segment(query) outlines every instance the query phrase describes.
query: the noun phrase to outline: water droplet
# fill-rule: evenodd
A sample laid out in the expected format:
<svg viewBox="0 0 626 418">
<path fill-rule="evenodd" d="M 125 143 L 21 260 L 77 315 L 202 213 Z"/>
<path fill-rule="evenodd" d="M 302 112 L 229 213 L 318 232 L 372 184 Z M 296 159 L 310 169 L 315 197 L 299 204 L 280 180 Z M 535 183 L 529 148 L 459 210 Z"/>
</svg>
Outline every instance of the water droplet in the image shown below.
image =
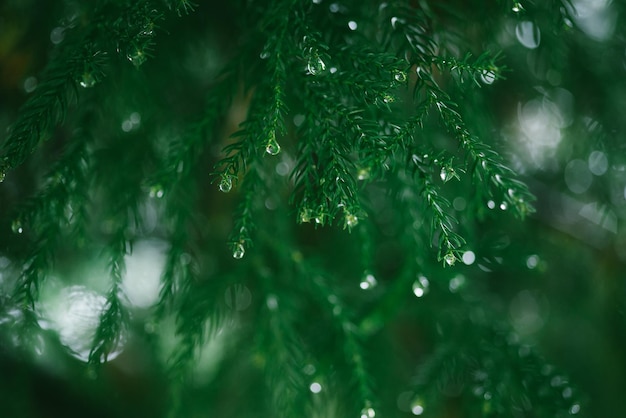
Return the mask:
<svg viewBox="0 0 626 418">
<path fill-rule="evenodd" d="M 500 209 L 504 211 L 505 210 L 506 210 L 508 206 L 506 202 L 502 202 L 499 207 L 500 207 Z"/>
<path fill-rule="evenodd" d="M 346 213 L 344 221 L 345 221 L 345 227 L 351 228 L 357 225 L 359 221 L 358 217 L 350 213 Z"/>
<path fill-rule="evenodd" d="M 7 175 L 3 172 L 5 171 L 0 171 L 0 183 L 1 183 L 5 180 L 6 176 Z"/>
<path fill-rule="evenodd" d="M 366 407 L 362 409 L 360 414 L 360 418 L 374 418 L 376 415 L 375 411 L 373 408 L 369 407 Z"/>
<path fill-rule="evenodd" d="M 267 144 L 266 147 L 266 153 L 270 155 L 274 156 L 280 153 L 281 149 L 280 145 L 278 143 L 275 138 L 275 134 L 273 133 L 272 133 L 270 139 Z"/>
<path fill-rule="evenodd" d="M 137 49 L 127 54 L 127 59 L 136 67 L 138 67 L 142 65 L 147 59 L 147 57 L 143 51 L 139 49 Z"/>
<path fill-rule="evenodd" d="M 365 290 L 370 289 L 377 286 L 377 281 L 374 275 L 370 273 L 367 273 L 363 278 L 359 285 L 361 289 Z"/>
<path fill-rule="evenodd" d="M 495 202 L 493 200 L 489 200 L 487 203 L 487 207 L 490 209 L 494 209 L 495 207 Z"/>
<path fill-rule="evenodd" d="M 598 151 L 594 151 L 589 154 L 588 160 L 588 165 L 589 169 L 594 175 L 599 176 L 605 174 L 608 169 L 608 160 L 605 153 Z"/>
<path fill-rule="evenodd" d="M 425 276 L 421 275 L 420 275 L 416 281 L 414 283 L 412 287 L 414 293 L 416 297 L 420 298 L 426 294 L 428 293 L 429 286 L 429 282 L 427 278 Z"/>
<path fill-rule="evenodd" d="M 260 58 L 264 60 L 265 59 L 269 58 L 270 54 L 268 51 L 265 50 L 260 53 Z"/>
<path fill-rule="evenodd" d="M 541 35 L 539 27 L 530 21 L 522 21 L 517 24 L 515 32 L 518 40 L 523 46 L 529 49 L 534 49 L 538 47 L 541 39 Z"/>
<path fill-rule="evenodd" d="M 141 115 L 137 112 L 132 112 L 130 115 L 128 120 L 132 123 L 133 127 L 137 127 L 140 125 L 141 119 Z"/>
<path fill-rule="evenodd" d="M 149 37 L 153 35 L 154 33 L 154 27 L 151 23 L 150 25 L 148 25 L 141 31 L 139 35 L 145 37 Z"/>
<path fill-rule="evenodd" d="M 422 415 L 424 411 L 423 402 L 420 398 L 416 398 L 418 399 L 413 400 L 411 404 L 411 411 L 413 415 Z"/>
<path fill-rule="evenodd" d="M 50 39 L 53 44 L 57 45 L 63 41 L 65 36 L 65 28 L 61 27 L 56 27 L 51 31 L 50 35 Z"/>
<path fill-rule="evenodd" d="M 571 397 L 573 392 L 571 387 L 567 387 L 563 389 L 562 394 L 563 398 L 566 399 L 570 398 Z"/>
<path fill-rule="evenodd" d="M 327 68 L 323 60 L 319 56 L 317 52 L 311 52 L 310 56 L 307 63 L 307 70 L 308 74 L 312 75 L 316 75 L 322 72 Z"/>
<path fill-rule="evenodd" d="M 552 378 L 550 384 L 551 382 L 551 386 L 556 387 L 563 385 L 567 381 L 561 376 L 557 375 Z"/>
<path fill-rule="evenodd" d="M 293 122 L 296 127 L 300 127 L 304 122 L 306 120 L 306 116 L 302 114 L 298 114 L 293 117 Z"/>
<path fill-rule="evenodd" d="M 473 264 L 476 258 L 475 253 L 472 251 L 465 251 L 462 257 L 462 260 L 464 264 L 469 265 Z"/>
<path fill-rule="evenodd" d="M 151 187 L 149 192 L 149 196 L 153 198 L 155 197 L 158 198 L 162 198 L 164 195 L 164 191 L 161 185 L 155 185 Z"/>
<path fill-rule="evenodd" d="M 362 181 L 368 179 L 370 176 L 370 170 L 366 168 L 362 168 L 358 170 L 357 175 L 357 179 Z"/>
<path fill-rule="evenodd" d="M 398 24 L 404 23 L 404 20 L 400 19 L 399 18 L 394 16 L 394 17 L 391 18 L 391 24 L 393 29 L 396 29 Z"/>
<path fill-rule="evenodd" d="M 355 30 L 356 30 L 358 26 L 356 22 L 354 21 L 349 21 L 348 24 L 349 29 L 354 31 Z"/>
<path fill-rule="evenodd" d="M 284 176 L 288 175 L 291 169 L 289 164 L 287 162 L 283 161 L 277 164 L 275 168 L 276 173 L 280 176 Z"/>
<path fill-rule="evenodd" d="M 29 76 L 24 82 L 24 90 L 28 93 L 30 93 L 36 89 L 38 82 L 37 78 L 33 76 Z"/>
<path fill-rule="evenodd" d="M 515 13 L 519 13 L 524 10 L 523 6 L 518 2 L 515 2 L 512 8 L 512 11 Z"/>
<path fill-rule="evenodd" d="M 243 243 L 240 242 L 236 244 L 235 245 L 233 253 L 233 258 L 238 259 L 242 259 L 245 254 L 245 248 L 243 244 Z"/>
<path fill-rule="evenodd" d="M 487 70 L 484 70 L 481 74 L 481 79 L 484 84 L 488 84 L 488 85 L 492 84 L 495 80 L 496 76 L 495 72 Z"/>
<path fill-rule="evenodd" d="M 539 263 L 539 259 L 538 255 L 532 255 L 528 257 L 526 261 L 526 264 L 529 269 L 533 269 L 537 267 Z"/>
<path fill-rule="evenodd" d="M 276 296 L 276 295 L 271 294 L 267 296 L 266 303 L 269 310 L 274 311 L 278 309 L 278 300 Z"/>
<path fill-rule="evenodd" d="M 313 382 L 310 386 L 309 388 L 311 392 L 316 394 L 320 392 L 321 392 L 322 388 L 321 384 L 320 384 L 317 382 Z"/>
<path fill-rule="evenodd" d="M 96 78 L 90 73 L 85 72 L 82 76 L 80 81 L 79 82 L 80 86 L 84 88 L 89 88 L 93 87 L 96 83 Z"/>
<path fill-rule="evenodd" d="M 450 167 L 442 167 L 440 174 L 441 179 L 444 183 L 447 182 L 456 176 L 456 173 L 454 169 Z"/>
<path fill-rule="evenodd" d="M 444 256 L 444 260 L 449 266 L 453 266 L 454 265 L 456 261 L 456 257 L 453 253 L 449 252 Z"/>
<path fill-rule="evenodd" d="M 453 205 L 454 209 L 458 211 L 462 211 L 466 209 L 467 204 L 466 200 L 462 197 L 456 197 L 453 201 Z"/>
<path fill-rule="evenodd" d="M 232 177 L 229 175 L 223 175 L 219 185 L 219 190 L 225 193 L 231 192 L 232 188 Z"/>
<path fill-rule="evenodd" d="M 144 324 L 144 329 L 146 333 L 151 334 L 155 333 L 157 329 L 157 325 L 153 321 L 149 321 Z"/>
<path fill-rule="evenodd" d="M 301 209 L 299 217 L 300 223 L 306 223 L 310 222 L 313 216 L 311 210 L 307 208 Z"/>
<path fill-rule="evenodd" d="M 580 405 L 578 404 L 573 404 L 569 411 L 570 413 L 570 414 L 574 415 L 579 413 L 581 409 Z"/>
<path fill-rule="evenodd" d="M 397 82 L 402 83 L 403 83 L 407 80 L 407 76 L 405 72 L 403 71 L 398 70 L 394 71 L 394 78 Z"/>
<path fill-rule="evenodd" d="M 303 367 L 303 372 L 308 375 L 313 375 L 316 371 L 316 369 L 314 365 L 312 364 L 308 364 Z"/>
<path fill-rule="evenodd" d="M 11 228 L 14 233 L 21 234 L 23 233 L 23 229 L 21 221 L 18 219 L 12 222 Z"/>
<path fill-rule="evenodd" d="M 450 280 L 449 285 L 449 290 L 453 293 L 457 292 L 465 283 L 465 278 L 464 276 L 459 274 Z"/>
<path fill-rule="evenodd" d="M 382 97 L 383 102 L 386 103 L 393 103 L 395 100 L 395 98 L 389 94 L 384 94 Z"/>
</svg>

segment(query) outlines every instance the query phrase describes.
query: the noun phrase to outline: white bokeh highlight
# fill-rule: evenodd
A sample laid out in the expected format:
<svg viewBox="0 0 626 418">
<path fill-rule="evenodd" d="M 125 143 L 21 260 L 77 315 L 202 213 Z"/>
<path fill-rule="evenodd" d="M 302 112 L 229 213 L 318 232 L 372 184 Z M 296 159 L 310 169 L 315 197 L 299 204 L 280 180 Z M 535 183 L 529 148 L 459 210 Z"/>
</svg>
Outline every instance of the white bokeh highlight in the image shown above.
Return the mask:
<svg viewBox="0 0 626 418">
<path fill-rule="evenodd" d="M 165 266 L 166 253 L 169 247 L 166 242 L 159 240 L 142 240 L 134 243 L 132 253 L 125 257 L 125 272 L 123 276 L 122 287 L 124 293 L 129 303 L 136 308 L 149 308 L 157 302 L 162 285 L 161 277 Z"/>
<path fill-rule="evenodd" d="M 58 282 L 54 282 L 42 296 L 39 324 L 43 329 L 53 330 L 58 334 L 60 342 L 69 349 L 72 355 L 82 361 L 87 361 L 100 320 L 100 317 L 106 306 L 106 297 L 82 285 L 76 285 L 60 288 Z M 112 360 L 120 354 L 123 340 L 115 351 L 109 354 L 108 359 Z"/>
</svg>

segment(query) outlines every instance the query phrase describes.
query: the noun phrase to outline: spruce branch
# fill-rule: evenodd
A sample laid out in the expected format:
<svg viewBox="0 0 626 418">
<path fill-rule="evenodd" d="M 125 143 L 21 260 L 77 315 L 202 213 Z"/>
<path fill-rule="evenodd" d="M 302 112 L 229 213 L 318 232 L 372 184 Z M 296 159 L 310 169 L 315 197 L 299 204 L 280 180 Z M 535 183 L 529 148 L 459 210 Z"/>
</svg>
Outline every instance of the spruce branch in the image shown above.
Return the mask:
<svg viewBox="0 0 626 418">
<path fill-rule="evenodd" d="M 290 417 L 301 412 L 302 406 L 305 401 L 303 395 L 307 390 L 302 371 L 306 356 L 303 345 L 292 325 L 294 315 L 299 312 L 293 312 L 291 304 L 284 302 L 274 293 L 267 293 L 266 305 L 263 309 L 262 326 L 267 329 L 266 334 L 261 334 L 262 343 L 260 348 L 266 357 L 264 368 L 266 379 L 271 396 L 273 413 L 279 417 Z"/>
<path fill-rule="evenodd" d="M 14 291 L 16 296 L 24 305 L 33 308 L 38 297 L 38 289 L 47 272 L 54 267 L 57 250 L 65 235 L 69 232 L 81 236 L 86 220 L 89 159 L 86 148 L 89 135 L 77 133 L 76 136 L 82 138 L 68 144 L 63 154 L 44 177 L 44 185 L 38 192 L 21 206 L 12 224 L 13 232 L 30 240 L 30 254 L 24 262 L 24 268 L 19 277 Z"/>
<path fill-rule="evenodd" d="M 175 52 L 156 49 L 155 37 L 166 17 L 207 9 L 189 0 L 108 0 L 81 12 L 52 56 L 39 85 L 24 106 L 0 151 L 0 175 L 24 162 L 62 124 L 91 127 L 75 131 L 43 180 L 37 194 L 21 205 L 8 241 L 25 247 L 24 256 L 6 254 L 17 281 L 13 297 L 26 333 L 38 328 L 38 287 L 57 269 L 65 248 L 91 241 L 106 255 L 110 281 L 88 360 L 91 367 L 109 361 L 127 340 L 144 338 L 149 354 L 160 354 L 159 338 L 166 337 L 174 346 L 165 362 L 154 357 L 155 374 L 167 377 L 171 416 L 195 415 L 186 410 L 211 404 L 213 414 L 298 416 L 328 399 L 357 416 L 370 418 L 396 409 L 395 388 L 383 388 L 391 380 L 369 360 L 410 325 L 421 346 L 391 366 L 398 368 L 423 362 L 408 389 L 417 394 L 411 405 L 413 414 L 446 415 L 450 386 L 463 411 L 476 416 L 529 415 L 564 416 L 578 412 L 584 403 L 576 387 L 516 334 L 510 323 L 491 319 L 504 313 L 491 307 L 488 293 L 465 291 L 502 273 L 488 263 L 494 256 L 466 235 L 482 211 L 456 195 L 461 188 L 522 218 L 533 212 L 531 193 L 496 150 L 492 138 L 477 135 L 480 116 L 465 93 L 484 94 L 473 86 L 487 87 L 506 73 L 500 54 L 459 52 L 496 39 L 481 39 L 484 23 L 473 24 L 467 40 L 455 40 L 457 11 L 469 8 L 458 2 L 392 0 L 361 10 L 359 2 L 270 0 L 219 6 L 238 15 L 241 26 L 223 33 L 202 18 L 185 20 L 193 29 L 170 26 Z M 132 309 L 126 295 L 125 259 L 132 254 L 132 242 L 154 236 L 168 242 L 155 310 Z M 239 345 L 220 363 L 218 380 L 201 382 L 195 369 L 209 341 L 222 346 L 221 332 L 233 333 Z M 253 247 L 258 256 L 239 261 L 218 258 L 229 199 L 219 202 L 204 187 L 218 181 L 221 192 L 237 191 L 227 245 L 237 260 Z M 519 255 L 528 249 L 507 230 L 516 262 L 539 274 L 539 255 Z M 263 376 L 267 387 L 257 399 L 244 392 L 247 403 L 232 402 L 241 389 L 229 379 L 256 383 Z M 249 278 L 251 307 L 233 307 L 234 285 Z M 308 388 L 306 362 L 330 363 L 328 374 Z M 205 97 L 206 106 L 183 122 L 172 116 L 171 106 L 194 106 Z M 120 133 L 119 115 L 127 109 L 141 121 Z M 463 265 L 441 270 L 462 259 L 466 237 L 475 253 Z M 242 104 L 248 114 L 233 135 L 230 123 Z M 206 57 L 182 55 L 189 42 L 205 49 Z M 165 325 L 173 318 L 175 336 L 153 329 L 153 320 Z M 148 68 L 147 58 L 162 53 L 167 66 Z M 213 81 L 211 62 L 230 60 Z M 346 380 L 346 389 L 316 397 L 318 388 L 336 388 Z M 518 2 L 505 0 L 500 8 L 523 14 Z M 92 104 L 103 99 L 102 120 L 93 119 Z M 605 175 L 585 171 L 595 184 L 612 181 Z M 609 204 L 623 190 L 611 183 L 612 191 L 602 198 Z M 133 320 L 136 313 L 149 316 L 145 331 Z M 0 286 L 4 277 L 5 249 L 0 248 Z M 454 273 L 469 285 L 460 289 L 449 279 Z M 225 49 L 222 40 L 236 33 L 236 40 Z M 111 93 L 102 88 L 107 83 L 124 87 Z M 544 6 L 528 3 L 529 17 Z M 182 132 L 167 143 L 162 138 L 178 129 Z M 185 401 L 208 388 L 215 393 Z M 338 225 L 352 234 L 318 226 Z M 194 76 L 210 87 L 196 89 Z M 223 150 L 218 158 L 213 155 L 215 145 Z M 285 221 L 296 210 L 297 221 Z M 142 220 L 142 209 L 152 212 Z"/>
<path fill-rule="evenodd" d="M 105 305 L 101 314 L 89 355 L 88 362 L 93 365 L 98 365 L 106 362 L 109 356 L 119 348 L 129 324 L 129 314 L 122 302 L 123 294 L 121 287 L 125 266 L 124 256 L 132 252 L 131 245 L 127 238 L 124 230 L 126 225 L 119 229 L 114 234 L 106 250 L 108 254 L 109 274 L 112 284 L 107 294 Z"/>
<path fill-rule="evenodd" d="M 394 33 L 398 33 L 399 50 L 417 71 L 417 78 L 413 89 L 414 97 L 420 105 L 434 106 L 447 130 L 457 137 L 468 158 L 467 171 L 472 172 L 479 184 L 487 184 L 487 195 L 495 199 L 501 199 L 504 208 L 511 207 L 516 215 L 522 218 L 534 211 L 530 203 L 534 198 L 523 183 L 516 179 L 514 174 L 504 163 L 499 155 L 486 144 L 470 133 L 452 98 L 439 85 L 433 73 L 432 64 L 436 65 L 440 70 L 447 68 L 456 73 L 461 82 L 468 78 L 479 84 L 490 84 L 500 77 L 505 69 L 497 65 L 500 55 L 484 52 L 475 59 L 468 53 L 461 59 L 453 57 L 442 57 L 437 54 L 438 46 L 434 40 L 432 22 L 437 19 L 432 12 L 426 9 L 418 8 L 418 13 L 410 13 L 402 6 L 392 4 L 388 10 L 394 15 L 391 19 L 392 29 L 390 40 L 395 37 Z"/>
<path fill-rule="evenodd" d="M 357 125 L 349 122 L 353 115 L 343 107 L 324 101 L 328 106 L 313 106 L 307 112 L 311 117 L 305 121 L 298 152 L 299 160 L 292 174 L 295 181 L 295 189 L 291 200 L 297 204 L 299 211 L 299 223 L 313 221 L 320 225 L 331 224 L 336 217 L 341 216 L 345 227 L 352 228 L 363 215 L 358 197 L 357 184 L 354 176 L 355 164 L 349 157 L 355 141 L 349 139 L 357 133 L 353 130 Z M 351 128 L 346 132 L 341 127 L 347 121 Z M 337 111 L 339 116 L 344 118 L 336 120 Z"/>
<path fill-rule="evenodd" d="M 111 354 L 118 350 L 125 337 L 124 334 L 128 328 L 129 318 L 129 314 L 121 302 L 119 285 L 115 284 L 110 290 L 107 295 L 106 302 L 103 309 L 96 332 L 90 353 L 88 362 L 93 365 L 98 365 L 106 362 Z"/>
<path fill-rule="evenodd" d="M 17 120 L 0 148 L 0 177 L 4 177 L 7 171 L 22 164 L 41 143 L 49 138 L 54 127 L 64 122 L 69 106 L 78 100 L 79 88 L 91 88 L 105 76 L 107 65 L 114 54 L 123 54 L 136 66 L 143 64 L 149 55 L 152 47 L 156 24 L 163 16 L 152 7 L 151 0 L 136 1 L 131 6 L 117 10 L 109 4 L 97 12 L 93 23 L 86 27 L 76 27 L 67 30 L 66 41 L 60 45 L 57 54 L 43 71 L 42 81 L 33 94 L 22 107 Z"/>
<path fill-rule="evenodd" d="M 456 137 L 467 157 L 467 171 L 472 173 L 478 181 L 485 189 L 486 194 L 495 199 L 499 198 L 503 200 L 502 204 L 504 209 L 511 207 L 516 215 L 523 219 L 527 215 L 535 212 L 531 204 L 534 198 L 525 184 L 514 178 L 515 174 L 502 160 L 501 156 L 489 146 L 470 133 L 461 114 L 457 110 L 458 106 L 445 91 L 441 89 L 430 72 L 418 66 L 417 70 L 418 78 L 413 94 L 417 97 L 422 89 L 425 90 L 425 102 L 436 109 L 445 128 Z"/>
<path fill-rule="evenodd" d="M 372 386 L 373 379 L 366 367 L 364 355 L 364 349 L 360 341 L 361 336 L 357 327 L 354 323 L 349 307 L 326 282 L 321 275 L 323 273 L 296 256 L 292 261 L 300 272 L 309 276 L 307 284 L 308 289 L 316 298 L 319 304 L 324 306 L 332 320 L 333 325 L 343 338 L 343 346 L 345 358 L 352 371 L 353 383 L 356 387 L 356 391 L 361 407 L 361 414 L 366 413 L 373 409 L 376 399 Z"/>
<path fill-rule="evenodd" d="M 185 378 L 199 347 L 205 342 L 214 337 L 224 325 L 227 319 L 226 313 L 222 301 L 224 290 L 218 281 L 204 278 L 201 271 L 191 269 L 187 271 L 186 280 L 182 283 L 179 301 L 177 305 L 176 324 L 176 335 L 181 339 L 175 350 L 169 358 L 169 372 L 173 379 L 180 381 Z"/>
<path fill-rule="evenodd" d="M 275 136 L 284 132 L 283 116 L 286 112 L 286 105 L 283 98 L 282 87 L 284 75 L 284 71 L 279 61 L 275 66 L 273 75 L 259 85 L 256 90 L 252 99 L 247 119 L 240 124 L 240 129 L 231 136 L 237 140 L 223 148 L 223 152 L 226 156 L 216 164 L 213 176 L 220 179 L 220 191 L 229 192 L 241 174 L 245 174 L 249 165 L 260 158 L 261 154 L 260 150 L 264 150 L 268 155 L 277 155 L 280 151 L 280 147 Z"/>
<path fill-rule="evenodd" d="M 180 16 L 188 14 L 194 11 L 198 4 L 189 0 L 165 0 L 170 10 L 175 10 L 178 14 Z"/>
<path fill-rule="evenodd" d="M 256 198 L 258 198 L 261 187 L 261 180 L 256 165 L 252 165 L 247 173 L 243 183 L 241 192 L 243 196 L 234 214 L 234 224 L 228 243 L 235 259 L 240 259 L 244 256 L 246 249 L 252 246 L 252 239 L 251 235 L 255 228 L 255 218 L 254 214 L 257 204 Z"/>
<path fill-rule="evenodd" d="M 67 51 L 52 62 L 44 73 L 44 81 L 39 85 L 34 94 L 24 105 L 20 111 L 20 116 L 10 129 L 9 135 L 5 140 L 0 149 L 0 172 L 4 173 L 10 169 L 22 164 L 43 139 L 47 139 L 50 134 L 51 129 L 64 120 L 69 104 L 75 96 L 76 90 L 76 81 L 86 65 L 85 56 L 90 57 L 97 56 L 96 51 L 80 48 L 76 50 Z"/>
<path fill-rule="evenodd" d="M 501 208 L 506 209 L 510 207 L 516 215 L 522 218 L 534 212 L 532 205 L 534 198 L 525 184 L 514 178 L 515 174 L 502 160 L 499 154 L 493 150 L 485 143 L 481 141 L 469 132 L 461 116 L 456 110 L 456 105 L 449 100 L 449 96 L 445 92 L 431 90 L 432 99 L 444 124 L 450 133 L 454 134 L 467 154 L 469 162 L 472 166 L 472 172 L 479 183 L 485 187 L 487 195 L 495 199 L 502 199 Z"/>
<path fill-rule="evenodd" d="M 451 73 L 455 75 L 459 83 L 463 84 L 469 81 L 473 82 L 478 87 L 494 83 L 496 81 L 504 78 L 503 73 L 508 70 L 501 65 L 498 65 L 498 61 L 501 60 L 501 53 L 494 54 L 489 51 L 485 51 L 475 59 L 471 53 L 467 52 L 462 58 L 433 56 L 431 58 L 432 62 L 442 71 L 447 68 Z"/>
<path fill-rule="evenodd" d="M 548 416 L 564 417 L 576 414 L 586 407 L 586 402 L 577 387 L 571 383 L 569 378 L 539 356 L 534 347 L 516 342 L 512 334 L 506 335 L 506 325 L 497 320 L 495 324 L 471 324 L 473 336 L 470 340 L 456 340 L 460 337 L 450 336 L 452 340 L 438 344 L 436 350 L 422 365 L 418 374 L 414 379 L 416 396 L 413 403 L 434 411 L 442 407 L 441 389 L 460 384 L 464 393 L 470 400 L 467 404 L 468 410 L 480 416 L 498 416 L 512 410 L 521 411 L 531 411 Z"/>
</svg>

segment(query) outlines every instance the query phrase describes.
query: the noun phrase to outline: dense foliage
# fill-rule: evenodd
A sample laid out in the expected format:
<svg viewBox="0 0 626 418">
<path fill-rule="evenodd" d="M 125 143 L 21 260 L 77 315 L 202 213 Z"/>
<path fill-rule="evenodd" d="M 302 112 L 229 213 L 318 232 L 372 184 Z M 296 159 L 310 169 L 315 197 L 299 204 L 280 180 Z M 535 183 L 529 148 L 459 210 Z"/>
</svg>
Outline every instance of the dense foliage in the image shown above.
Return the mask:
<svg viewBox="0 0 626 418">
<path fill-rule="evenodd" d="M 387 1 L 271 0 L 222 2 L 175 0 L 28 1 L 5 1 L 0 10 L 1 109 L 0 192 L 0 397 L 6 416 L 73 416 L 352 417 L 619 416 L 626 411 L 619 398 L 626 381 L 625 285 L 620 275 L 625 266 L 626 159 L 620 139 L 626 131 L 621 111 L 626 91 L 625 5 L 610 1 Z"/>
</svg>

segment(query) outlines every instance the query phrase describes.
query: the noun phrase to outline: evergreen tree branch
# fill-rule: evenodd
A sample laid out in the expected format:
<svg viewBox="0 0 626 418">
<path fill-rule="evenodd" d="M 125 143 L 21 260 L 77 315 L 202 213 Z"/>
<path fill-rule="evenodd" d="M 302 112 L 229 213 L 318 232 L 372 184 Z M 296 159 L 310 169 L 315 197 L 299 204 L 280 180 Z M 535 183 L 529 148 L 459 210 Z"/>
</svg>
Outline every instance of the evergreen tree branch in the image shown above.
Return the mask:
<svg viewBox="0 0 626 418">
<path fill-rule="evenodd" d="M 364 351 L 357 328 L 351 318 L 348 306 L 338 297 L 336 292 L 326 284 L 320 275 L 315 272 L 315 268 L 297 257 L 291 261 L 295 263 L 296 269 L 300 270 L 300 274 L 306 275 L 311 279 L 306 283 L 309 289 L 321 305 L 325 307 L 332 319 L 333 325 L 342 336 L 345 359 L 351 368 L 357 394 L 362 408 L 361 413 L 369 414 L 376 400 L 372 386 L 373 380 L 366 367 L 364 357 Z"/>
<path fill-rule="evenodd" d="M 88 362 L 93 365 L 98 365 L 107 361 L 109 356 L 117 350 L 125 337 L 124 334 L 128 328 L 129 318 L 129 314 L 121 299 L 123 296 L 121 288 L 122 279 L 124 268 L 124 257 L 129 251 L 126 247 L 128 243 L 123 233 L 118 233 L 117 242 L 109 247 L 109 251 L 111 251 L 109 262 L 109 271 L 111 279 L 113 283 L 107 295 L 105 304 L 99 320 L 91 350 L 90 350 Z"/>
<path fill-rule="evenodd" d="M 446 341 L 440 341 L 435 351 L 420 367 L 418 375 L 414 377 L 416 396 L 413 403 L 434 412 L 440 408 L 443 401 L 440 394 L 453 386 L 460 387 L 467 399 L 468 412 L 472 416 L 498 416 L 514 411 L 537 414 L 544 416 L 564 417 L 579 413 L 585 406 L 586 401 L 575 386 L 570 383 L 570 379 L 540 357 L 533 346 L 519 343 L 515 338 L 515 333 L 505 324 L 500 321 L 458 321 L 465 316 L 457 316 L 453 323 L 447 323 L 446 329 L 450 330 L 444 337 Z M 479 308 L 473 300 L 470 305 L 474 306 L 473 318 L 479 318 L 486 308 Z M 471 338 L 467 338 L 468 333 L 455 331 L 459 327 L 468 327 L 472 329 Z"/>
<path fill-rule="evenodd" d="M 199 351 L 225 327 L 229 318 L 222 301 L 225 290 L 221 283 L 213 278 L 207 278 L 195 263 L 183 261 L 184 269 L 181 287 L 177 295 L 177 302 L 174 306 L 175 310 L 175 334 L 178 339 L 176 346 L 167 361 L 167 372 L 171 385 L 169 416 L 176 417 L 182 413 L 186 386 L 189 382 L 194 362 L 198 359 Z"/>
<path fill-rule="evenodd" d="M 271 395 L 273 413 L 278 417 L 290 417 L 302 411 L 302 405 L 305 401 L 303 395 L 307 389 L 302 373 L 305 355 L 302 343 L 292 325 L 294 314 L 292 304 L 272 293 L 268 293 L 262 317 L 263 326 L 267 328 L 266 333 L 261 333 L 262 345 L 261 350 L 267 356 L 264 368 L 269 391 Z"/>
<path fill-rule="evenodd" d="M 37 194 L 24 203 L 12 225 L 13 232 L 32 240 L 30 256 L 22 263 L 25 266 L 16 284 L 15 297 L 24 305 L 33 308 L 38 296 L 38 289 L 47 272 L 54 267 L 56 253 L 66 233 L 75 234 L 81 238 L 86 219 L 89 159 L 86 148 L 90 135 L 77 133 L 76 136 L 81 138 L 70 143 L 59 160 L 51 168 L 44 178 L 44 185 Z"/>
<path fill-rule="evenodd" d="M 122 54 L 136 66 L 143 64 L 149 56 L 155 34 L 156 23 L 162 18 L 149 0 L 142 0 L 119 10 L 111 3 L 96 11 L 93 23 L 86 27 L 77 27 L 67 30 L 66 41 L 59 46 L 59 50 L 43 72 L 42 81 L 20 111 L 18 120 L 13 124 L 7 137 L 0 148 L 0 168 L 1 178 L 9 170 L 22 164 L 37 147 L 50 136 L 53 128 L 63 123 L 69 106 L 73 102 L 78 100 L 79 87 L 88 88 L 93 86 L 104 77 L 107 65 L 113 55 Z"/>
</svg>

